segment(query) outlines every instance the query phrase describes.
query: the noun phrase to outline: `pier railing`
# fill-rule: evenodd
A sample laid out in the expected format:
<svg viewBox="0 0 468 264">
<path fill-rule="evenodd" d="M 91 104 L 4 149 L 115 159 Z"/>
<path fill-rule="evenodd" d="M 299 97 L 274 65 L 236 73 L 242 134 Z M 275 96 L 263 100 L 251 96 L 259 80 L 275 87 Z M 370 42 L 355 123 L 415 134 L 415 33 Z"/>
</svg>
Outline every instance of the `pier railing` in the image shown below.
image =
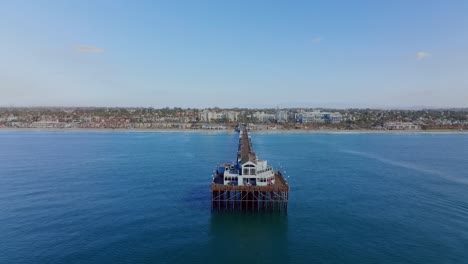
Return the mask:
<svg viewBox="0 0 468 264">
<path fill-rule="evenodd" d="M 215 183 L 213 182 L 211 186 L 211 190 L 214 191 L 279 191 L 283 192 L 285 191 L 289 191 L 289 185 L 282 174 L 280 172 L 276 172 L 275 175 L 275 184 L 266 186 L 246 185 L 241 186 L 237 185 L 227 185 Z"/>
<path fill-rule="evenodd" d="M 268 186 L 239 186 L 225 185 L 217 184 L 213 183 L 211 187 L 212 192 L 213 191 L 281 191 L 279 192 L 289 191 L 289 186 L 276 186 L 272 185 Z"/>
</svg>

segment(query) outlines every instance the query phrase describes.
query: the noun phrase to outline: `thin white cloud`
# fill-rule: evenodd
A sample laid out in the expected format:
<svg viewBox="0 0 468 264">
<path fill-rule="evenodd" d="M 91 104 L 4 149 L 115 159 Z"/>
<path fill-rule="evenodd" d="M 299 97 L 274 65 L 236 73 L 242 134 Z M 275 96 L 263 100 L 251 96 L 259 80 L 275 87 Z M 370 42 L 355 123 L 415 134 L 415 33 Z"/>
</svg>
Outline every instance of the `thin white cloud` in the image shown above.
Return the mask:
<svg viewBox="0 0 468 264">
<path fill-rule="evenodd" d="M 103 53 L 104 51 L 105 50 L 94 46 L 85 46 L 81 45 L 83 46 L 76 46 L 75 50 L 79 52 L 86 53 Z"/>
<path fill-rule="evenodd" d="M 316 37 L 310 40 L 312 41 L 310 42 L 315 43 L 319 43 L 323 40 L 322 39 L 321 37 Z"/>
<path fill-rule="evenodd" d="M 416 53 L 416 58 L 419 60 L 427 58 L 432 56 L 432 54 L 427 52 L 421 51 Z"/>
</svg>

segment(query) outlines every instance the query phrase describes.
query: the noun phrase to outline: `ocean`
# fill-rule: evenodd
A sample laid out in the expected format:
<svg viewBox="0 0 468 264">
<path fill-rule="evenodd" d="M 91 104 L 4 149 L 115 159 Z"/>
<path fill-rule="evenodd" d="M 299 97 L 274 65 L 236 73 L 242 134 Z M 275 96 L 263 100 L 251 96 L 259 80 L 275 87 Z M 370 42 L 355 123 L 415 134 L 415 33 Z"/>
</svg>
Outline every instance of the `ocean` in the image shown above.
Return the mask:
<svg viewBox="0 0 468 264">
<path fill-rule="evenodd" d="M 291 187 L 288 214 L 262 213 L 211 213 L 209 188 L 213 171 L 217 163 L 234 161 L 236 154 L 238 135 L 234 133 L 179 133 L 2 131 L 0 135 L 0 263 L 342 263 L 468 263 L 468 134 L 425 134 L 421 133 L 379 134 L 253 134 L 252 139 L 256 153 L 286 175 Z"/>
</svg>

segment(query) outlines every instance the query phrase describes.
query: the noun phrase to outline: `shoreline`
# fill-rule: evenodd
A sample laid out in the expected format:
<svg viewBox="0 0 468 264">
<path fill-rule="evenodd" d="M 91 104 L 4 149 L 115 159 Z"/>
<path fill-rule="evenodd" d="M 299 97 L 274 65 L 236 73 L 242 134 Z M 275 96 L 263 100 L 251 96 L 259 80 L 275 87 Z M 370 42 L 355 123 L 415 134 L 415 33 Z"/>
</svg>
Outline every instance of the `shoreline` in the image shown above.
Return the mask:
<svg viewBox="0 0 468 264">
<path fill-rule="evenodd" d="M 210 134 L 229 133 L 237 133 L 233 130 L 228 129 L 224 130 L 190 129 L 126 129 L 118 128 L 120 129 L 104 128 L 67 128 L 19 128 L 1 127 L 0 132 L 79 132 L 102 133 L 116 132 L 117 133 L 206 133 Z M 252 130 L 251 133 L 262 134 L 468 134 L 468 130 L 437 129 L 433 130 L 370 130 L 366 129 L 358 130 L 335 130 L 331 129 L 319 130 L 292 130 L 270 129 L 268 130 Z"/>
<path fill-rule="evenodd" d="M 102 133 L 110 133 L 114 132 L 119 133 L 126 133 L 124 132 L 133 133 L 233 133 L 236 131 L 226 130 L 206 130 L 198 129 L 200 130 L 190 129 L 128 129 L 120 128 L 116 129 L 108 128 L 8 128 L 2 127 L 4 128 L 0 128 L 0 132 L 4 131 L 17 132 L 65 132 L 63 133 L 72 132 L 79 132 Z"/>
</svg>

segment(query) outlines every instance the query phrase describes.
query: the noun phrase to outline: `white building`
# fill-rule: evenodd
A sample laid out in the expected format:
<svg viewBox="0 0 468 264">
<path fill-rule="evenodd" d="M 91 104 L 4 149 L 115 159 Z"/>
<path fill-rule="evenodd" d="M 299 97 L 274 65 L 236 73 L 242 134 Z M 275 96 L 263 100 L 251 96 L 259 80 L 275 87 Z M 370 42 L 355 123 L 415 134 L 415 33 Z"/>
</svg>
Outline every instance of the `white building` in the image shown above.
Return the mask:
<svg viewBox="0 0 468 264">
<path fill-rule="evenodd" d="M 334 113 L 325 113 L 325 118 L 326 122 L 333 123 L 339 123 L 343 121 L 343 118 L 341 114 L 336 112 Z"/>
<path fill-rule="evenodd" d="M 239 113 L 235 111 L 225 111 L 223 112 L 224 118 L 226 118 L 228 121 L 233 122 L 234 122 L 238 120 Z"/>
<path fill-rule="evenodd" d="M 203 122 L 209 122 L 213 119 L 214 115 L 214 112 L 208 110 L 204 110 L 200 112 L 199 113 L 199 120 Z"/>
<path fill-rule="evenodd" d="M 258 111 L 253 114 L 253 118 L 254 118 L 261 122 L 274 121 L 275 119 L 275 114 L 269 114 L 262 111 L 263 112 L 261 112 Z"/>
<path fill-rule="evenodd" d="M 389 130 L 419 130 L 422 128 L 418 125 L 410 122 L 386 122 L 383 127 Z"/>
<path fill-rule="evenodd" d="M 297 115 L 297 121 L 300 123 L 338 123 L 342 122 L 343 119 L 341 114 L 337 112 L 332 113 L 328 112 L 313 111 L 311 112 L 302 112 Z"/>
<path fill-rule="evenodd" d="M 288 120 L 288 112 L 286 111 L 277 111 L 275 114 L 275 120 L 278 122 L 287 122 Z"/>
<path fill-rule="evenodd" d="M 230 122 L 234 122 L 238 120 L 239 113 L 235 111 L 226 111 L 218 112 L 205 109 L 199 113 L 199 118 L 201 122 L 206 122 L 219 121 L 226 120 Z"/>
<path fill-rule="evenodd" d="M 11 114 L 6 118 L 6 121 L 11 122 L 12 121 L 16 121 L 17 119 L 17 117 Z"/>
<path fill-rule="evenodd" d="M 298 120 L 296 120 L 300 123 L 325 123 L 324 114 L 319 111 L 313 111 L 311 112 L 303 112 L 298 114 Z"/>
</svg>

